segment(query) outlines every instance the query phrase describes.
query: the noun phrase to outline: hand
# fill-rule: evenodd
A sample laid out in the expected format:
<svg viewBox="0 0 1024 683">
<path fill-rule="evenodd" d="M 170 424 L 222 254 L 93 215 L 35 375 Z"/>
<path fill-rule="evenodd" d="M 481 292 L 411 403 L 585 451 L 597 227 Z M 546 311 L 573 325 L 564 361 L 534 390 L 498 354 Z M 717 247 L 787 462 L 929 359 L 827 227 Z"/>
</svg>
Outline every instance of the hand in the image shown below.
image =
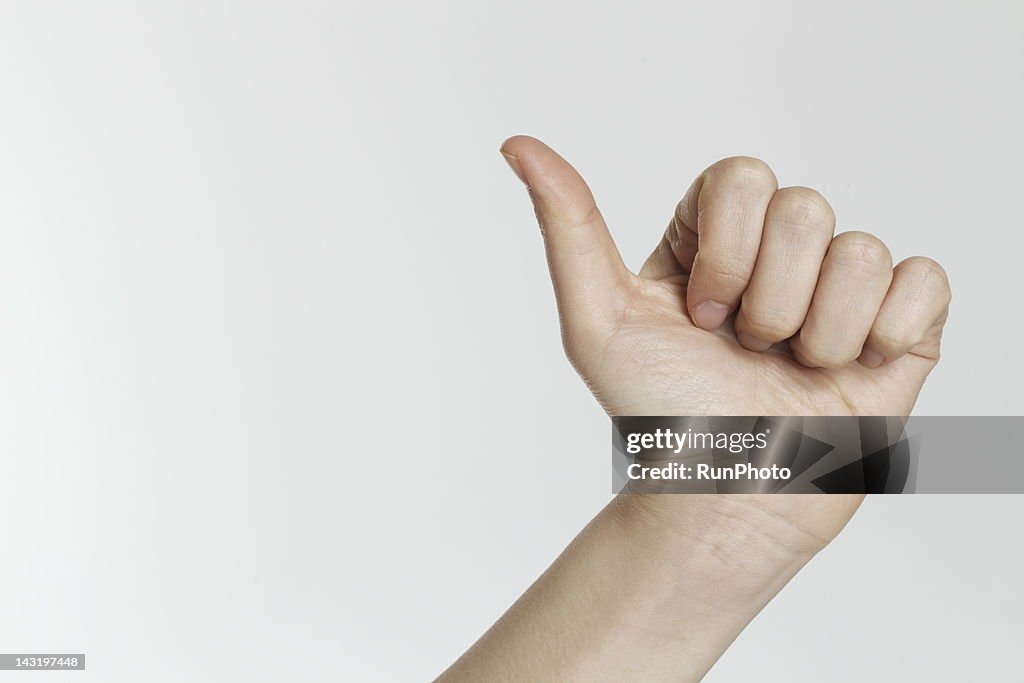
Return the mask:
<svg viewBox="0 0 1024 683">
<path fill-rule="evenodd" d="M 939 344 L 951 294 L 943 268 L 929 258 L 913 257 L 894 267 L 886 244 L 870 234 L 852 231 L 833 237 L 836 219 L 828 202 L 814 190 L 798 187 L 778 188 L 774 174 L 764 162 L 742 156 L 719 161 L 700 174 L 680 202 L 660 242 L 637 276 L 626 269 L 585 182 L 568 163 L 538 140 L 514 136 L 501 149 L 530 190 L 544 237 L 557 297 L 567 355 L 610 415 L 908 415 L 926 378 L 939 359 Z"/>
<path fill-rule="evenodd" d="M 544 238 L 568 357 L 610 415 L 865 415 L 908 416 L 926 377 L 938 361 L 940 340 L 951 296 L 944 270 L 931 259 L 914 256 L 893 268 L 890 252 L 877 237 L 858 231 L 833 236 L 836 219 L 827 201 L 816 191 L 799 187 L 779 188 L 773 172 L 763 162 L 743 156 L 719 161 L 700 174 L 677 207 L 660 242 L 637 276 L 626 269 L 586 183 L 566 161 L 536 139 L 514 136 L 501 147 L 508 162 L 529 188 Z M 767 509 L 772 518 L 780 516 L 823 544 L 840 530 L 861 500 L 855 496 L 719 498 Z M 670 509 L 674 503 L 663 499 L 651 505 Z"/>
</svg>

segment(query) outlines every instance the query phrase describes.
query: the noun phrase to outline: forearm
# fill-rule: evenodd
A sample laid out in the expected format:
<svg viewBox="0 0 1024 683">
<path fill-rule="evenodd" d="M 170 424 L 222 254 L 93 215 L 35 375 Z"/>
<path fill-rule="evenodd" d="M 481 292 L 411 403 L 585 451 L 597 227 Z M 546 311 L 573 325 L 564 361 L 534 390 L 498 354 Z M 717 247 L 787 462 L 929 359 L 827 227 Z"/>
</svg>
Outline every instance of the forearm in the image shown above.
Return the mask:
<svg viewBox="0 0 1024 683">
<path fill-rule="evenodd" d="M 600 681 L 645 680 L 698 681 L 746 625 L 827 540 L 792 525 L 785 517 L 759 504 L 755 497 L 689 495 L 625 495 L 617 497 L 592 521 L 515 605 L 460 659 L 438 680 L 443 681 Z"/>
</svg>

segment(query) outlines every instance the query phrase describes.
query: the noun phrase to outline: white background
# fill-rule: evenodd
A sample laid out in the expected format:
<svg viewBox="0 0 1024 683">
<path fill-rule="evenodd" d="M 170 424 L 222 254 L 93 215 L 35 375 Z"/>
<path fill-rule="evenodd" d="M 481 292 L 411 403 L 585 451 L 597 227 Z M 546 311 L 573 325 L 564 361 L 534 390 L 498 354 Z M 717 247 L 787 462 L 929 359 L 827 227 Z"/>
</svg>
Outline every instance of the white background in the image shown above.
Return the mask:
<svg viewBox="0 0 1024 683">
<path fill-rule="evenodd" d="M 78 681 L 245 680 L 427 681 L 449 664 L 518 596 L 609 497 L 608 422 L 563 358 L 541 244 L 525 194 L 496 151 L 506 135 L 524 132 L 545 138 L 588 177 L 629 265 L 639 268 L 692 177 L 719 157 L 747 153 L 772 163 L 782 183 L 815 186 L 832 200 L 841 226 L 880 234 L 898 259 L 923 252 L 947 267 L 956 297 L 940 366 L 922 393 L 918 414 L 1021 414 L 1022 197 L 1024 8 L 1019 2 L 521 2 L 452 2 L 3 2 L 0 12 L 0 651 L 87 652 L 88 671 L 53 675 Z M 1019 670 L 1024 561 L 1019 534 L 1023 497 L 910 497 L 869 500 L 847 530 L 758 617 L 708 677 L 708 681 L 1010 680 Z"/>
</svg>

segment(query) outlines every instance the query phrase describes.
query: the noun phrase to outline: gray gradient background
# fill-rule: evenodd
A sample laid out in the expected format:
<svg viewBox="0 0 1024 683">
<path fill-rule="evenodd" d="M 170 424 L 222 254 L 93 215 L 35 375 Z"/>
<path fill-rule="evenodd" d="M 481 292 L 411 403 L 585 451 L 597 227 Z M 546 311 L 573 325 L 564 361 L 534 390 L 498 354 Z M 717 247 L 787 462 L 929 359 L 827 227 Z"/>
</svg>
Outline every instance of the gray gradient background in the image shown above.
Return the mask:
<svg viewBox="0 0 1024 683">
<path fill-rule="evenodd" d="M 925 252 L 946 264 L 956 293 L 943 362 L 920 398 L 920 414 L 1020 414 L 1023 410 L 1021 221 L 1024 5 L 1007 2 L 860 2 L 854 8 L 822 3 L 311 2 L 3 3 L 0 7 L 0 535 L 0 651 L 85 651 L 90 668 L 73 680 L 424 680 L 440 672 L 514 600 L 608 498 L 609 423 L 563 359 L 540 240 L 525 196 L 496 151 L 505 135 L 527 131 L 556 145 L 590 180 L 628 263 L 638 268 L 694 174 L 722 155 L 749 154 L 769 160 L 783 183 L 812 185 L 832 199 L 842 227 L 871 230 L 887 240 L 897 258 Z M 1019 668 L 1024 562 L 1018 537 L 1024 497 L 912 497 L 869 501 L 847 530 L 758 617 L 707 680 L 1004 680 Z"/>
</svg>

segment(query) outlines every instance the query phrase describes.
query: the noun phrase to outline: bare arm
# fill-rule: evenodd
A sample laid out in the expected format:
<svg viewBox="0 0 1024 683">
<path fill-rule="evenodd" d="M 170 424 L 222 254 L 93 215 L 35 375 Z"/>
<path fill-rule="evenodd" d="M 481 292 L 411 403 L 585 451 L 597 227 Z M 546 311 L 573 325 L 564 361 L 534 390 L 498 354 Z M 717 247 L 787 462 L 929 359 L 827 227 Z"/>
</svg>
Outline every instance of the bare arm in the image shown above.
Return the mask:
<svg viewBox="0 0 1024 683">
<path fill-rule="evenodd" d="M 613 500 L 581 533 L 544 574 L 490 630 L 438 680 L 443 681 L 699 681 L 743 628 L 826 542 L 774 514 L 728 496 L 623 495 Z"/>
</svg>

